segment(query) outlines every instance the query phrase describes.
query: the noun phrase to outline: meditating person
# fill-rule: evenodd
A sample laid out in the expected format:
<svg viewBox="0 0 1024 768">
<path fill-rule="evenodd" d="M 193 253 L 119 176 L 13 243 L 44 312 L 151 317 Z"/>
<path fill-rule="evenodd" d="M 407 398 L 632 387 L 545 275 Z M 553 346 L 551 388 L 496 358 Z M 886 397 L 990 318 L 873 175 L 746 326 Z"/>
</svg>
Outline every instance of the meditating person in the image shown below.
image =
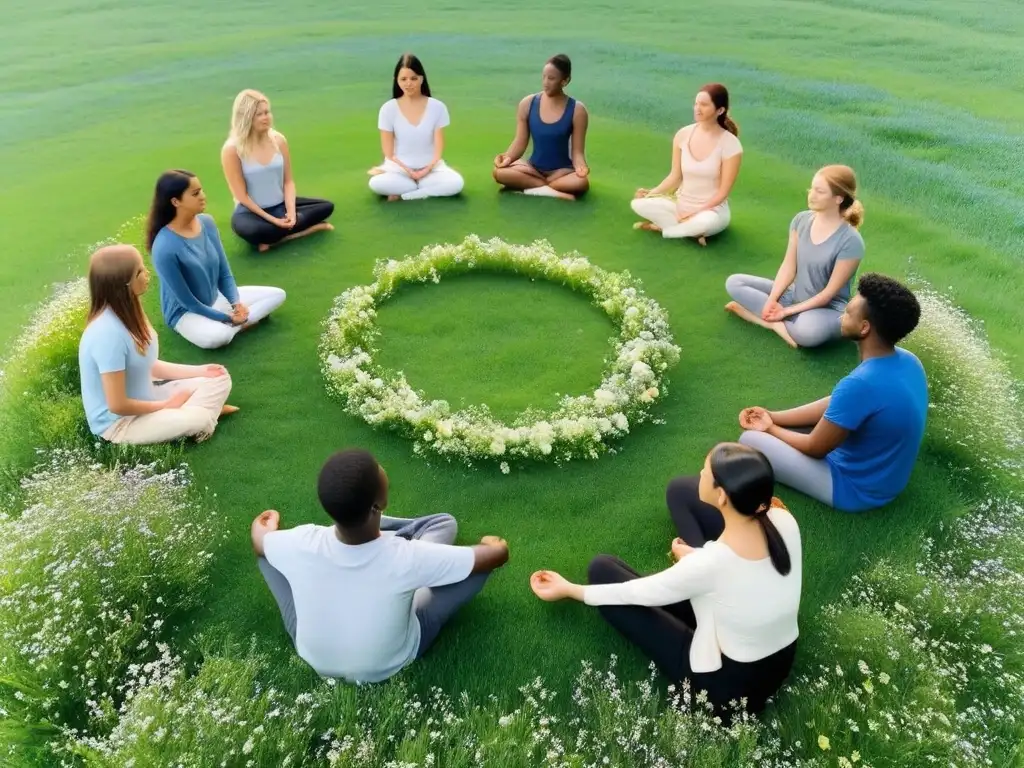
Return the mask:
<svg viewBox="0 0 1024 768">
<path fill-rule="evenodd" d="M 864 254 L 864 242 L 858 230 L 863 220 L 863 206 L 856 198 L 856 178 L 852 169 L 843 165 L 829 165 L 819 170 L 813 177 L 807 198 L 808 210 L 797 214 L 791 221 L 787 252 L 774 280 L 743 274 L 731 275 L 726 282 L 726 289 L 732 300 L 725 308 L 747 321 L 775 331 L 791 347 L 816 347 L 841 336 L 840 319 L 851 296 L 853 280 Z"/>
<path fill-rule="evenodd" d="M 563 92 L 571 80 L 571 60 L 564 54 L 559 54 L 548 60 L 542 71 L 542 92 L 523 97 L 518 106 L 515 138 L 507 150 L 495 158 L 493 176 L 506 190 L 520 191 L 525 194 L 574 200 L 589 189 L 589 170 L 585 157 L 585 144 L 589 117 L 585 106 Z M 529 162 L 521 159 L 532 139 L 533 149 Z"/>
<path fill-rule="evenodd" d="M 721 232 L 730 224 L 731 216 L 728 199 L 739 172 L 743 149 L 738 137 L 738 127 L 729 115 L 729 94 L 724 85 L 713 83 L 705 86 L 698 92 L 694 106 L 694 123 L 679 130 L 673 138 L 671 170 L 668 176 L 653 189 L 638 189 L 631 204 L 633 211 L 646 220 L 635 224 L 634 228 L 660 232 L 664 238 L 696 238 L 700 245 L 706 245 L 706 238 Z"/>
<path fill-rule="evenodd" d="M 745 700 L 748 713 L 762 712 L 768 699 L 778 691 L 792 668 L 798 636 L 798 612 L 802 586 L 801 535 L 795 519 L 773 495 L 774 479 L 771 465 L 759 451 L 734 443 L 722 443 L 711 450 L 698 477 L 675 478 L 667 488 L 667 503 L 679 535 L 672 543 L 670 555 L 675 564 L 659 573 L 643 577 L 619 559 L 602 554 L 590 561 L 587 586 L 570 583 L 556 572 L 543 570 L 531 575 L 531 588 L 543 601 L 570 598 L 598 607 L 602 617 L 651 658 L 665 676 L 677 684 L 689 679 L 694 694 L 704 690 L 716 714 L 728 721 L 735 712 L 733 705 Z"/>
<path fill-rule="evenodd" d="M 424 67 L 418 58 L 411 54 L 404 54 L 395 66 L 393 79 L 392 98 L 380 108 L 378 119 L 384 163 L 370 170 L 369 189 L 391 201 L 453 196 L 461 192 L 464 185 L 463 177 L 443 161 L 444 143 L 443 129 L 451 123 L 445 103 L 432 97 Z"/>
<path fill-rule="evenodd" d="M 222 168 L 236 204 L 231 220 L 232 229 L 241 238 L 263 252 L 277 244 L 319 232 L 333 230 L 333 225 L 326 221 L 334 212 L 334 204 L 328 200 L 306 197 L 297 197 L 289 145 L 284 135 L 275 130 L 269 101 L 261 92 L 246 88 L 235 97 L 232 111 L 230 133 L 221 151 Z"/>
<path fill-rule="evenodd" d="M 325 526 L 308 524 L 280 531 L 280 513 L 271 509 L 255 518 L 250 531 L 260 570 L 279 607 L 287 631 L 299 656 L 322 676 L 366 683 L 385 681 L 426 653 L 448 621 L 481 590 L 489 575 L 508 560 L 508 544 L 498 537 L 485 536 L 477 546 L 454 546 L 458 524 L 450 514 L 438 514 L 412 519 L 383 516 L 388 504 L 389 484 L 387 475 L 371 453 L 360 448 L 336 452 L 323 464 L 318 481 L 319 500 L 334 524 Z"/>
<path fill-rule="evenodd" d="M 172 170 L 161 175 L 157 182 L 148 221 L 146 240 L 160 282 L 161 308 L 166 324 L 196 346 L 206 349 L 220 348 L 231 342 L 238 333 L 257 324 L 282 304 L 286 297 L 285 291 L 277 287 L 255 286 L 237 287 L 213 218 L 205 213 L 206 197 L 198 178 L 188 170 Z"/>
<path fill-rule="evenodd" d="M 839 382 L 829 397 L 789 410 L 769 411 L 761 407 L 745 408 L 740 414 L 741 442 L 761 450 L 770 460 L 778 481 L 841 511 L 858 512 L 881 507 L 896 498 L 907 486 L 923 440 L 929 399 L 925 368 L 914 354 L 896 345 L 918 325 L 921 309 L 913 292 L 895 280 L 872 272 L 860 276 L 857 295 L 848 303 L 841 319 L 842 336 L 857 342 L 861 364 Z"/>
<path fill-rule="evenodd" d="M 95 436 L 115 444 L 156 444 L 193 436 L 200 442 L 212 436 L 221 416 L 236 412 L 238 408 L 225 404 L 232 387 L 232 379 L 222 365 L 183 365 L 160 360 L 158 336 L 145 314 L 140 298 L 148 288 L 149 274 L 137 249 L 129 245 L 118 244 L 102 247 L 91 255 L 88 275 L 90 302 L 86 327 L 80 340 L 79 355 L 81 397 L 90 430 Z"/>
</svg>

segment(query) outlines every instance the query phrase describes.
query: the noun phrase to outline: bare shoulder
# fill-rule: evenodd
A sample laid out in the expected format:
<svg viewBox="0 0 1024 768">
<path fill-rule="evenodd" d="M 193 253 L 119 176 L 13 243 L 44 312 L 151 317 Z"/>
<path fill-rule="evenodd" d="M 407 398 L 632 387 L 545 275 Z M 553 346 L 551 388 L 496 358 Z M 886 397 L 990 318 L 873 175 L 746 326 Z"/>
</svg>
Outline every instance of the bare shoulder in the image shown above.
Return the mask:
<svg viewBox="0 0 1024 768">
<path fill-rule="evenodd" d="M 679 129 L 674 136 L 674 142 L 677 143 L 689 136 L 689 135 L 693 130 L 696 124 L 692 123 Z"/>
<path fill-rule="evenodd" d="M 288 144 L 286 136 L 282 133 L 275 130 L 273 130 L 271 135 L 276 144 L 280 147 L 287 148 Z"/>
<path fill-rule="evenodd" d="M 517 113 L 524 114 L 529 111 L 532 101 L 538 94 L 528 94 L 521 99 L 517 108 Z"/>
<path fill-rule="evenodd" d="M 231 139 L 227 139 L 222 146 L 221 153 L 222 161 L 229 161 L 233 159 L 238 160 L 239 158 L 237 146 L 235 144 Z"/>
<path fill-rule="evenodd" d="M 576 100 L 575 105 L 575 110 L 574 114 L 578 114 L 577 113 L 586 115 L 589 114 L 587 109 L 585 105 L 582 101 Z"/>
</svg>

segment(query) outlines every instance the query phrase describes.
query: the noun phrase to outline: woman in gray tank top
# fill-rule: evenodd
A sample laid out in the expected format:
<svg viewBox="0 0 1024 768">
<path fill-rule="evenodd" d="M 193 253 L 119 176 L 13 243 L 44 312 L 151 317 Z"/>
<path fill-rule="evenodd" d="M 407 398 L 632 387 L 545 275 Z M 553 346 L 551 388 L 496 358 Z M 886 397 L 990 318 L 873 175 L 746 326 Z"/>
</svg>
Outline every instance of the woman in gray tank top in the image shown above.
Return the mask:
<svg viewBox="0 0 1024 768">
<path fill-rule="evenodd" d="M 743 319 L 774 331 L 792 347 L 814 347 L 840 337 L 840 318 L 850 298 L 853 280 L 864 254 L 864 242 L 858 230 L 863 219 L 864 208 L 856 198 L 856 176 L 851 168 L 841 165 L 830 165 L 819 170 L 812 180 L 807 200 L 809 210 L 797 214 L 791 222 L 788 249 L 774 280 L 743 274 L 731 275 L 726 282 L 726 289 L 732 299 L 725 308 Z"/>
<path fill-rule="evenodd" d="M 290 151 L 285 137 L 272 128 L 272 115 L 268 99 L 258 91 L 248 89 L 238 93 L 233 106 L 230 135 L 222 149 L 222 165 L 227 182 L 236 201 L 231 223 L 234 232 L 262 252 L 279 243 L 333 228 L 326 220 L 333 214 L 334 204 L 327 200 L 297 196 L 291 169 Z"/>
</svg>

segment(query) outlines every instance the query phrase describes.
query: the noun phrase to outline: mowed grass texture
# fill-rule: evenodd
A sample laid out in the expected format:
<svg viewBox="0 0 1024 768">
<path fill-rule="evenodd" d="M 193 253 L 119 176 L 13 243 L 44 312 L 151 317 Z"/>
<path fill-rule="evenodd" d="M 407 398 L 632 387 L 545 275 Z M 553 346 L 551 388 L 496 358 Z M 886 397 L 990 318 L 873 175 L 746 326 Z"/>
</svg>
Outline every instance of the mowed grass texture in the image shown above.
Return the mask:
<svg viewBox="0 0 1024 768">
<path fill-rule="evenodd" d="M 215 598 L 182 634 L 246 637 L 283 656 L 290 652 L 273 603 L 254 565 L 248 541 L 249 521 L 264 508 L 279 508 L 285 525 L 324 521 L 313 486 L 321 462 L 337 447 L 360 444 L 375 451 L 391 476 L 393 514 L 451 511 L 460 521 L 460 543 L 494 533 L 509 539 L 513 559 L 406 677 L 417 686 L 502 694 L 539 674 L 566 697 L 580 660 L 620 654 L 627 674 L 640 675 L 646 663 L 583 605 L 543 605 L 528 592 L 528 575 L 543 566 L 580 580 L 592 554 L 611 551 L 643 571 L 664 567 L 673 532 L 664 508 L 663 487 L 673 474 L 694 472 L 713 443 L 738 435 L 737 412 L 748 404 L 782 407 L 822 396 L 856 361 L 853 345 L 794 354 L 773 336 L 724 314 L 724 279 L 734 271 L 773 275 L 813 170 L 828 162 L 848 162 L 859 172 L 867 213 L 865 269 L 923 276 L 985 322 L 989 336 L 1021 374 L 1021 182 L 1016 170 L 1024 105 L 1019 64 L 1009 55 L 1024 15 L 1014 4 L 931 3 L 924 19 L 910 2 L 850 8 L 811 2 L 735 2 L 685 10 L 660 1 L 631 12 L 611 3 L 521 4 L 509 9 L 456 2 L 430 9 L 405 3 L 279 5 L 253 2 L 243 9 L 111 2 L 102 6 L 14 7 L 0 34 L 0 161 L 8 179 L 0 193 L 6 248 L 0 259 L 0 342 L 10 341 L 51 282 L 84 271 L 83 245 L 103 238 L 146 209 L 156 175 L 167 167 L 189 167 L 203 180 L 240 284 L 281 285 L 289 300 L 269 322 L 216 354 L 191 348 L 161 324 L 155 288 L 147 302 L 167 360 L 225 363 L 233 372 L 239 413 L 187 457 L 200 482 L 216 492 L 233 534 L 217 565 Z M 559 251 L 577 250 L 605 269 L 631 271 L 669 312 L 682 354 L 658 413 L 667 423 L 640 429 L 599 462 L 533 468 L 508 476 L 416 459 L 409 442 L 373 430 L 345 415 L 324 391 L 316 360 L 320 325 L 336 294 L 371 279 L 374 260 L 411 254 L 428 243 L 460 241 L 468 232 L 523 243 L 546 237 Z M 596 387 L 612 326 L 599 311 L 565 289 L 512 277 L 475 275 L 404 289 L 381 310 L 381 359 L 430 395 L 458 403 L 486 402 L 501 416 Z M 637 186 L 652 186 L 667 172 L 671 132 L 690 120 L 693 92 L 710 79 L 728 84 L 746 153 L 733 200 L 733 225 L 705 249 L 632 231 L 628 201 Z M 242 87 L 257 87 L 271 96 L 278 126 L 290 139 L 299 193 L 333 198 L 337 231 L 257 256 L 229 233 L 231 202 L 217 162 L 233 96 Z M 906 554 L 934 520 L 957 513 L 960 504 L 938 460 L 926 452 L 906 494 L 887 510 L 857 517 L 831 512 L 790 491 L 781 493 L 801 521 L 805 550 L 803 624 L 810 638 L 817 612 L 869 558 Z M 564 49 L 575 61 L 571 92 L 591 109 L 592 195 L 577 204 L 499 195 L 489 175 L 491 159 L 511 140 L 515 102 L 537 86 L 543 60 Z M 403 49 L 423 57 L 434 91 L 452 111 L 445 158 L 468 180 L 461 199 L 385 206 L 367 192 L 365 170 L 380 159 L 375 112 L 390 93 L 390 69 Z M 801 664 L 828 655 L 811 640 L 801 648 Z"/>
</svg>

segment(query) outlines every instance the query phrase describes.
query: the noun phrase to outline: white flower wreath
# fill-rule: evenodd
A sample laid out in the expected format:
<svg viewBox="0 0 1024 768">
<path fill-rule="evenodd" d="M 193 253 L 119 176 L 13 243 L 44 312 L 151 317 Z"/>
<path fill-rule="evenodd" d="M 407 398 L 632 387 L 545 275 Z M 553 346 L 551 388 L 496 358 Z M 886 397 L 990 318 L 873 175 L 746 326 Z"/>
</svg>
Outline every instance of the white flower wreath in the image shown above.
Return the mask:
<svg viewBox="0 0 1024 768">
<path fill-rule="evenodd" d="M 320 345 L 321 365 L 329 392 L 343 401 L 346 411 L 373 425 L 383 425 L 413 438 L 415 453 L 458 459 L 470 465 L 479 460 L 497 461 L 503 473 L 511 471 L 507 459 L 553 460 L 592 459 L 609 450 L 609 442 L 628 433 L 632 426 L 651 420 L 651 404 L 665 393 L 664 373 L 679 360 L 680 351 L 672 339 L 666 311 L 641 291 L 638 284 L 628 273 L 612 273 L 595 266 L 576 253 L 559 256 L 546 240 L 527 246 L 512 245 L 496 238 L 486 242 L 471 234 L 462 243 L 427 246 L 416 256 L 376 263 L 372 285 L 351 287 L 337 298 L 326 321 Z M 428 401 L 409 385 L 402 372 L 380 371 L 373 362 L 376 308 L 402 282 L 439 282 L 442 273 L 460 273 L 479 268 L 506 271 L 533 278 L 560 282 L 590 297 L 620 328 L 600 386 L 590 395 L 564 396 L 554 412 L 525 411 L 509 425 L 493 418 L 486 406 L 474 406 L 454 412 L 445 400 Z"/>
</svg>

